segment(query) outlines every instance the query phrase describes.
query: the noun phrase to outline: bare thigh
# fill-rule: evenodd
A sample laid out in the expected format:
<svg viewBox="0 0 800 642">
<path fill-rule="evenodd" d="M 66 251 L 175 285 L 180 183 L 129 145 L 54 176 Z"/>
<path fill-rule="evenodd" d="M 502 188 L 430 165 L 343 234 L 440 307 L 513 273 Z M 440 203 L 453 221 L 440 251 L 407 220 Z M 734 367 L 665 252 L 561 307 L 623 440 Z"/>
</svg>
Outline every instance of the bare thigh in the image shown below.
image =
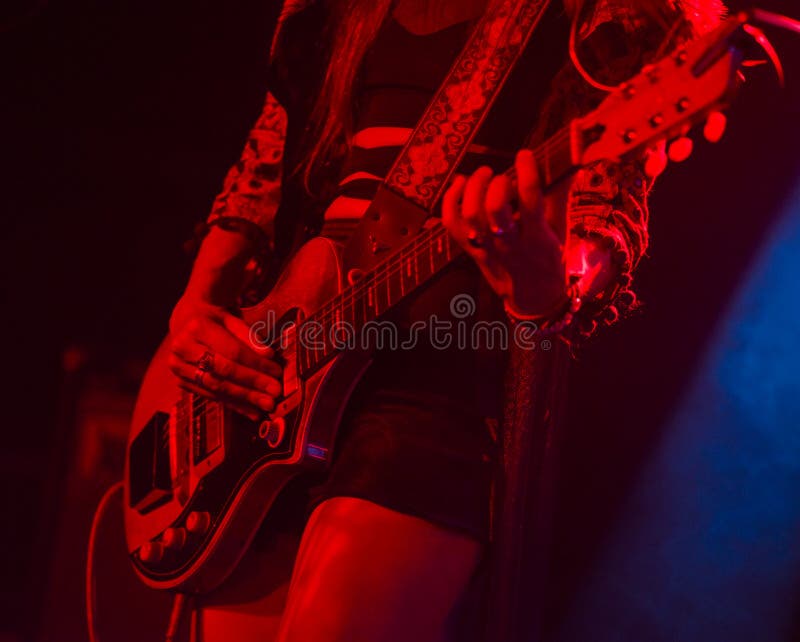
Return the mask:
<svg viewBox="0 0 800 642">
<path fill-rule="evenodd" d="M 451 640 L 449 621 L 475 572 L 483 547 L 471 538 L 438 527 L 424 520 L 406 515 L 361 499 L 340 497 L 325 501 L 314 511 L 305 529 L 296 561 L 278 638 L 278 642 L 362 642 L 408 642 L 445 642 Z"/>
<path fill-rule="evenodd" d="M 218 590 L 198 600 L 191 623 L 190 642 L 272 642 L 276 640 L 286 602 L 295 557 L 301 537 L 301 532 L 299 527 L 296 533 L 287 532 L 270 538 L 265 545 L 248 552 L 233 573 Z"/>
<path fill-rule="evenodd" d="M 298 542 L 289 537 L 273 541 L 268 549 L 249 553 L 225 585 L 198 605 L 193 624 L 192 642 L 361 642 L 425 641 L 450 642 L 451 618 L 472 577 L 483 548 L 473 539 L 438 527 L 427 522 L 360 499 L 342 497 L 328 500 L 317 506 L 304 529 L 295 560 Z"/>
</svg>

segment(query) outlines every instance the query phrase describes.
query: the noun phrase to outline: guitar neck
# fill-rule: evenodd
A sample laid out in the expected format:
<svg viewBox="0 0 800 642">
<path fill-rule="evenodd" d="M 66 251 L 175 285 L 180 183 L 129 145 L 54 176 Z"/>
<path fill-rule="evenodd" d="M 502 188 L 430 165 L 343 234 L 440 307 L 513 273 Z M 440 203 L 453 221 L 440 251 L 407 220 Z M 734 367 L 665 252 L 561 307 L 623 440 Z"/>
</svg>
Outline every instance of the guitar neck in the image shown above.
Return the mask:
<svg viewBox="0 0 800 642">
<path fill-rule="evenodd" d="M 389 256 L 304 321 L 306 341 L 301 341 L 298 350 L 301 373 L 306 376 L 315 371 L 346 346 L 353 337 L 361 337 L 367 324 L 377 321 L 413 293 L 420 290 L 463 253 L 440 222 L 435 222 L 416 235 L 413 240 Z M 565 128 L 533 150 L 543 189 L 547 190 L 576 169 L 573 159 L 570 128 Z"/>
</svg>

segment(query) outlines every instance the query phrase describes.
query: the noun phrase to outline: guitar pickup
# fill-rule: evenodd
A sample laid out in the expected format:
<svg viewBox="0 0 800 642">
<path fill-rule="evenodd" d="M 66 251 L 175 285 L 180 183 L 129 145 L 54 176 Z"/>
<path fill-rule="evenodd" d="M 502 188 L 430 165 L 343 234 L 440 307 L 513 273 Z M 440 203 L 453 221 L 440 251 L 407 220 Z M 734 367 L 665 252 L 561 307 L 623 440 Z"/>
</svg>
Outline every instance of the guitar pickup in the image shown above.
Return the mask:
<svg viewBox="0 0 800 642">
<path fill-rule="evenodd" d="M 148 422 L 143 429 L 132 442 L 129 453 L 129 491 L 131 508 L 143 514 L 152 510 L 172 498 L 172 479 L 170 463 L 170 437 L 169 433 L 170 415 L 159 411 Z"/>
</svg>

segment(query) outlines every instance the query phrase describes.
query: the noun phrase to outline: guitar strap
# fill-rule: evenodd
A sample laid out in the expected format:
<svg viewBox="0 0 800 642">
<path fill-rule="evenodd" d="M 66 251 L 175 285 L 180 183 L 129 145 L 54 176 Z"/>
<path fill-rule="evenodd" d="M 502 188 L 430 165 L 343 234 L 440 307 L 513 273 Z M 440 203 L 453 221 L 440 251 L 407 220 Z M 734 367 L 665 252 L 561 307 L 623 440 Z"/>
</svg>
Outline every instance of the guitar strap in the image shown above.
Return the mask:
<svg viewBox="0 0 800 642">
<path fill-rule="evenodd" d="M 389 172 L 364 216 L 360 220 L 345 249 L 345 266 L 369 269 L 389 250 L 395 249 L 411 239 L 429 216 L 486 117 L 549 4 L 549 0 L 494 0 L 472 32 L 467 42 Z"/>
</svg>

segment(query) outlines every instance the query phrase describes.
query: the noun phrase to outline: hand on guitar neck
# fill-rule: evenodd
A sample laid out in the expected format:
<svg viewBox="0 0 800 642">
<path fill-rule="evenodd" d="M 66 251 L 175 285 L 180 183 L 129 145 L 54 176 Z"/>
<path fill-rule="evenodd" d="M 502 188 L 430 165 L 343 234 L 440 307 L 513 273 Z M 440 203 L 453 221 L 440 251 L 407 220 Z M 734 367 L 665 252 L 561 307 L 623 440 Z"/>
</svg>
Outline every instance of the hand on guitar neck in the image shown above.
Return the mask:
<svg viewBox="0 0 800 642">
<path fill-rule="evenodd" d="M 442 221 L 455 239 L 476 262 L 489 283 L 510 309 L 525 316 L 547 316 L 557 310 L 567 297 L 567 275 L 580 275 L 579 292 L 583 298 L 601 292 L 612 281 L 613 273 L 609 249 L 590 239 L 568 238 L 566 231 L 566 185 L 544 197 L 540 186 L 533 154 L 524 150 L 518 153 L 516 161 L 516 183 L 506 174 L 494 175 L 488 167 L 482 167 L 469 177 L 458 176 L 443 198 Z"/>
<path fill-rule="evenodd" d="M 253 419 L 274 408 L 275 400 L 281 393 L 281 367 L 270 348 L 255 346 L 249 339 L 249 327 L 238 317 L 231 313 L 245 276 L 245 268 L 252 255 L 252 247 L 249 240 L 239 233 L 213 227 L 204 240 L 199 252 L 186 290 L 173 311 L 170 321 L 171 352 L 170 367 L 184 389 L 226 402 L 232 408 Z"/>
</svg>

